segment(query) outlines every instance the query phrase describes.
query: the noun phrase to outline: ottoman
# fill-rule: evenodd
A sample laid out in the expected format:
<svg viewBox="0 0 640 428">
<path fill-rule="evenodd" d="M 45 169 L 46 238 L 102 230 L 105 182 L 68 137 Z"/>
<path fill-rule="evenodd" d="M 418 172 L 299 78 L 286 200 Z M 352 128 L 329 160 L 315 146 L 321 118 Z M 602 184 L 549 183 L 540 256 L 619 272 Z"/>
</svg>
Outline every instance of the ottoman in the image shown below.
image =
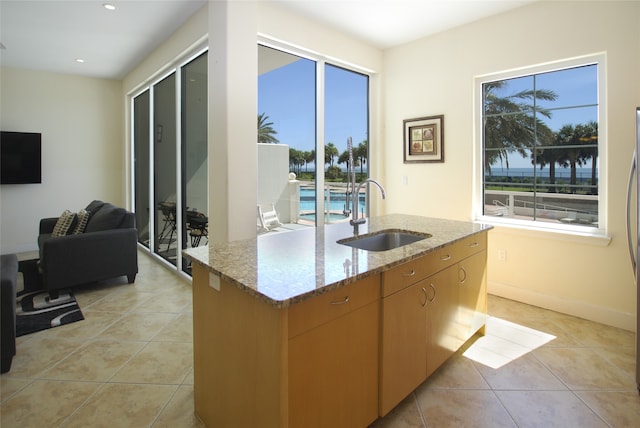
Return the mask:
<svg viewBox="0 0 640 428">
<path fill-rule="evenodd" d="M 0 342 L 1 364 L 1 373 L 5 373 L 10 370 L 13 357 L 16 353 L 15 327 L 16 307 L 16 295 L 18 264 L 18 260 L 16 254 L 0 255 L 0 274 L 1 278 L 0 291 Z"/>
</svg>

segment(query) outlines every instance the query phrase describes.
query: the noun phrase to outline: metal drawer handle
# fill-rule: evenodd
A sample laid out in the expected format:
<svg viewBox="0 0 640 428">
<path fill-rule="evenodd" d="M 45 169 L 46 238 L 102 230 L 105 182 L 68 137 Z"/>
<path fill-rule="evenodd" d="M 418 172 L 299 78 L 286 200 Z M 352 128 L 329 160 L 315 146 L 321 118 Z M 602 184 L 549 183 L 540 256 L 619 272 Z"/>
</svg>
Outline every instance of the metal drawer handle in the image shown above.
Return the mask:
<svg viewBox="0 0 640 428">
<path fill-rule="evenodd" d="M 412 269 L 410 273 L 403 273 L 402 276 L 407 277 L 412 277 L 416 274 L 415 270 Z"/>
<path fill-rule="evenodd" d="M 421 289 L 423 293 L 425 298 L 424 303 L 421 303 L 422 308 L 423 307 L 426 306 L 426 305 L 428 301 L 428 296 L 427 291 L 423 286 Z"/>
<path fill-rule="evenodd" d="M 330 301 L 331 305 L 341 305 L 347 303 L 349 300 L 349 296 L 345 296 L 343 300 L 337 301 Z"/>
<path fill-rule="evenodd" d="M 459 277 L 461 285 L 462 283 L 463 285 L 466 281 L 467 277 L 467 273 L 463 266 L 460 266 Z M 462 278 L 460 278 L 460 273 L 464 274 Z"/>
<path fill-rule="evenodd" d="M 430 300 L 429 298 L 429 302 L 433 303 L 435 301 L 436 297 L 436 289 L 433 283 L 430 283 L 429 287 L 433 290 L 433 296 Z"/>
<path fill-rule="evenodd" d="M 479 243 L 478 242 L 474 242 L 469 245 L 469 246 L 473 248 L 476 247 L 480 246 L 479 245 Z"/>
<path fill-rule="evenodd" d="M 451 259 L 452 258 L 450 254 L 448 254 L 444 256 L 441 256 L 441 261 L 446 261 Z"/>
</svg>

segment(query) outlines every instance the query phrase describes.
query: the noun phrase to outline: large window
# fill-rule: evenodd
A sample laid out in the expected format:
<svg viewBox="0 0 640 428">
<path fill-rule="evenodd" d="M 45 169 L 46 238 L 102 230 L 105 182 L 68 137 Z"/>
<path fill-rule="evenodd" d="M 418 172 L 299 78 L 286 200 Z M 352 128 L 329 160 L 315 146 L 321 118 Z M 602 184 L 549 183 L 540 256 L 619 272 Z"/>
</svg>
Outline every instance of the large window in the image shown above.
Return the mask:
<svg viewBox="0 0 640 428">
<path fill-rule="evenodd" d="M 368 150 L 369 78 L 366 74 L 335 64 L 328 63 L 325 58 L 317 57 L 306 52 L 294 53 L 258 44 L 258 207 L 279 219 L 272 224 L 291 229 L 349 220 L 351 192 L 347 177 L 348 162 L 347 139 L 352 140 L 355 175 L 358 183 L 368 177 Z M 358 199 L 359 215 L 366 213 L 366 188 Z M 267 232 L 270 226 L 259 217 L 258 232 Z"/>
<path fill-rule="evenodd" d="M 485 219 L 501 221 L 508 223 L 555 229 L 590 231 L 595 234 L 604 224 L 602 172 L 604 151 L 603 130 L 599 119 L 601 108 L 600 66 L 598 58 L 586 61 L 556 64 L 551 68 L 538 68 L 534 72 L 486 77 L 477 81 L 482 100 L 481 125 L 482 199 L 479 206 Z"/>
</svg>

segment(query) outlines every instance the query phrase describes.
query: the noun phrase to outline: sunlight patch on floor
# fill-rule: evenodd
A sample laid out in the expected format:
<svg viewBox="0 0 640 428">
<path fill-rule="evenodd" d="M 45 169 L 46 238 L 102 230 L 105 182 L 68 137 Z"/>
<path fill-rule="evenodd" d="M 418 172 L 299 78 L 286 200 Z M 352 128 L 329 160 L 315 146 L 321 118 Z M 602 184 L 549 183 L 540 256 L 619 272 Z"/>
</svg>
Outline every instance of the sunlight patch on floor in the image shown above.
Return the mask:
<svg viewBox="0 0 640 428">
<path fill-rule="evenodd" d="M 467 358 L 489 367 L 497 369 L 538 348 L 555 339 L 556 336 L 495 317 L 488 317 L 486 325 L 486 331 L 485 336 L 479 338 L 462 354 Z"/>
</svg>

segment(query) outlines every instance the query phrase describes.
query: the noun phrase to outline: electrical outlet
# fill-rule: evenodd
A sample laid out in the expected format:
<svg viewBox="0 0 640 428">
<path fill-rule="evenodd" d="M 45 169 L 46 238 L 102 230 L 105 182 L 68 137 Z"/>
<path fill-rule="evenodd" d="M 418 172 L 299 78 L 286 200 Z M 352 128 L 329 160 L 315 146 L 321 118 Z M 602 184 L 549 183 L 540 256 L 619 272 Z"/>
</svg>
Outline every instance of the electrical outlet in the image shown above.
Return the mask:
<svg viewBox="0 0 640 428">
<path fill-rule="evenodd" d="M 507 255 L 505 249 L 499 249 L 498 252 L 498 260 L 502 262 L 506 262 Z"/>
<path fill-rule="evenodd" d="M 220 277 L 212 272 L 210 272 L 209 275 L 209 286 L 214 289 L 218 291 L 220 291 Z"/>
<path fill-rule="evenodd" d="M 406 176 L 402 176 L 402 184 L 404 185 L 408 185 L 408 176 L 404 175 Z"/>
</svg>

